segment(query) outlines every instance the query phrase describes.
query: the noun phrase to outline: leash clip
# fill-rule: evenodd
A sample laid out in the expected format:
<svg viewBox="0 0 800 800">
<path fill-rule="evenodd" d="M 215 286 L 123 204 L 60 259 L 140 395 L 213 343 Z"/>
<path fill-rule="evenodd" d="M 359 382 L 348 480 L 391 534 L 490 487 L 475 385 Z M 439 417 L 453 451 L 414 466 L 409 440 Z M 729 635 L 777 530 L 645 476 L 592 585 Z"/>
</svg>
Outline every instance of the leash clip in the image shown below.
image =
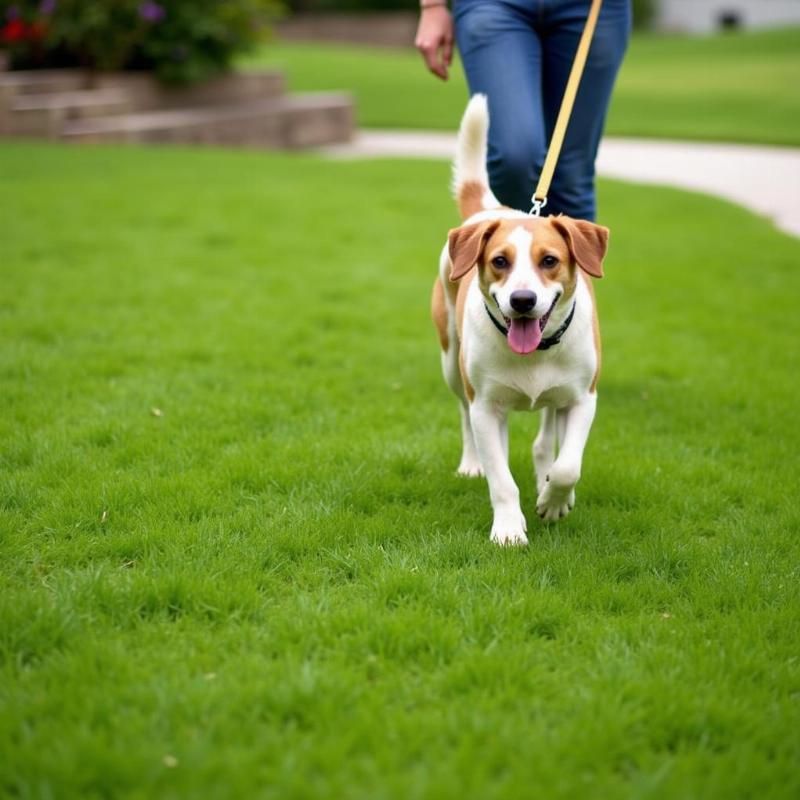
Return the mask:
<svg viewBox="0 0 800 800">
<path fill-rule="evenodd" d="M 531 198 L 532 202 L 532 207 L 529 213 L 530 216 L 537 217 L 541 216 L 541 211 L 547 204 L 547 196 L 539 200 L 535 195 Z"/>
</svg>

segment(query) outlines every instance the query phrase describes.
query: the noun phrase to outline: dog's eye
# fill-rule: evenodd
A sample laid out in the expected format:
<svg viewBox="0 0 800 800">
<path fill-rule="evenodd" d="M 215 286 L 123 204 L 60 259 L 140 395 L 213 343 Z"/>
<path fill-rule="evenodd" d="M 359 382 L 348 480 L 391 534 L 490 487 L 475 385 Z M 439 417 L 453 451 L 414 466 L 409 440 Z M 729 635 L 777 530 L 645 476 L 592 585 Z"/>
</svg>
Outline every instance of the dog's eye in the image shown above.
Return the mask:
<svg viewBox="0 0 800 800">
<path fill-rule="evenodd" d="M 502 255 L 498 255 L 492 259 L 492 265 L 497 269 L 506 269 L 511 265 L 506 257 Z"/>
<path fill-rule="evenodd" d="M 547 255 L 542 258 L 540 264 L 542 268 L 549 269 L 555 267 L 558 263 L 558 258 L 552 255 Z"/>
</svg>

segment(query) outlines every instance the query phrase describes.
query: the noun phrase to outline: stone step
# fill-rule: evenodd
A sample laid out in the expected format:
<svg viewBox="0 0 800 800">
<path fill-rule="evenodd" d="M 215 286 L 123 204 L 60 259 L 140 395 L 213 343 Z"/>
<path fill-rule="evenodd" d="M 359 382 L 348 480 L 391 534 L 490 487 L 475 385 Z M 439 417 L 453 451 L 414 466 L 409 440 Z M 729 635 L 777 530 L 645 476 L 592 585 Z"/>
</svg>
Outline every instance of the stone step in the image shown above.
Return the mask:
<svg viewBox="0 0 800 800">
<path fill-rule="evenodd" d="M 309 93 L 213 107 L 143 112 L 114 117 L 78 120 L 65 124 L 61 138 L 71 141 L 96 142 L 111 141 L 173 143 L 188 143 L 280 148 L 303 148 L 348 141 L 352 136 L 354 125 L 354 105 L 351 97 L 344 93 Z"/>
<path fill-rule="evenodd" d="M 11 108 L 18 97 L 32 95 L 73 91 L 80 90 L 86 88 L 87 82 L 86 74 L 82 71 L 68 70 L 38 70 L 34 71 L 18 71 L 0 72 L 0 134 L 10 132 L 10 124 Z"/>
<path fill-rule="evenodd" d="M 67 69 L 59 70 L 48 70 L 12 71 L 0 72 L 0 97 L 15 97 L 20 95 L 39 94 L 80 90 L 88 87 L 88 76 L 84 71 Z"/>
<path fill-rule="evenodd" d="M 168 85 L 160 83 L 145 73 L 112 73 L 93 76 L 91 86 L 98 89 L 112 88 L 124 90 L 131 100 L 131 107 L 133 111 L 145 110 L 195 108 L 206 106 L 232 105 L 242 102 L 280 96 L 285 93 L 285 83 L 283 72 L 273 71 L 240 72 L 223 75 L 192 85 Z"/>
<path fill-rule="evenodd" d="M 127 109 L 131 111 L 227 105 L 279 96 L 285 94 L 285 81 L 282 73 L 275 70 L 230 73 L 192 85 L 165 85 L 146 72 L 89 73 L 81 70 L 43 70 L 0 73 L 0 134 L 41 135 L 54 135 L 49 121 L 38 119 L 40 115 L 28 114 L 17 123 L 12 121 L 14 106 L 18 99 L 42 95 L 81 91 L 114 90 L 124 92 L 128 100 Z"/>
<path fill-rule="evenodd" d="M 119 89 L 87 89 L 54 93 L 17 95 L 10 107 L 5 130 L 12 135 L 21 135 L 51 138 L 58 138 L 63 128 L 68 122 L 125 113 L 130 110 L 130 102 L 126 93 Z"/>
</svg>

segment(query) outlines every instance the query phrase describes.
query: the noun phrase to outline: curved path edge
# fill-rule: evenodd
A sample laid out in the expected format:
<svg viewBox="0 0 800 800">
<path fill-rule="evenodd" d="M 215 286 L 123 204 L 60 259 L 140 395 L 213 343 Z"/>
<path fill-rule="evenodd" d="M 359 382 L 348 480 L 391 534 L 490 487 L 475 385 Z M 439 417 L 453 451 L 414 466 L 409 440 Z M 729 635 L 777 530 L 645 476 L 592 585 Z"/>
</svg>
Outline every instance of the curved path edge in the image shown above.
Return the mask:
<svg viewBox="0 0 800 800">
<path fill-rule="evenodd" d="M 752 211 L 770 218 L 779 229 L 800 238 L 800 149 L 721 143 L 607 137 L 602 141 L 597 161 L 598 175 L 634 182 L 665 185 L 714 195 L 743 206 Z M 455 134 L 441 132 L 372 130 L 358 131 L 351 143 L 324 148 L 321 152 L 330 157 L 347 159 L 364 158 L 418 158 L 451 159 L 455 146 Z"/>
</svg>

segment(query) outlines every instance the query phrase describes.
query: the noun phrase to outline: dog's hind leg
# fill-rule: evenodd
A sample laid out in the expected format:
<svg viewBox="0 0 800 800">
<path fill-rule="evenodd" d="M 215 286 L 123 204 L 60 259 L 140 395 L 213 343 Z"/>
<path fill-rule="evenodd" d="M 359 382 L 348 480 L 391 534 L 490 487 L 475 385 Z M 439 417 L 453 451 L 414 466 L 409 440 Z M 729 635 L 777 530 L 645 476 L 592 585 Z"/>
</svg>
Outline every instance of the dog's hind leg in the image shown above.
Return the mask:
<svg viewBox="0 0 800 800">
<path fill-rule="evenodd" d="M 543 491 L 546 481 L 546 476 L 556 457 L 557 437 L 556 439 L 557 412 L 555 408 L 544 407 L 540 414 L 540 427 L 532 448 L 537 490 L 537 495 Z"/>
<path fill-rule="evenodd" d="M 470 415 L 468 406 L 463 401 L 460 405 L 461 418 L 462 436 L 463 443 L 461 460 L 457 470 L 457 474 L 469 477 L 477 477 L 483 475 L 483 470 L 475 446 L 474 437 L 470 420 Z"/>
<path fill-rule="evenodd" d="M 450 348 L 442 352 L 441 361 L 443 375 L 446 383 L 459 400 L 459 409 L 461 418 L 462 448 L 461 459 L 456 474 L 472 477 L 484 475 L 475 446 L 470 418 L 468 402 L 465 393 L 459 364 L 458 341 L 455 335 L 451 338 Z"/>
<path fill-rule="evenodd" d="M 441 367 L 445 382 L 458 399 L 461 418 L 462 444 L 462 456 L 457 470 L 458 474 L 472 477 L 482 475 L 483 471 L 475 447 L 469 413 L 469 409 L 459 362 L 460 346 L 455 321 L 455 310 L 452 299 L 448 302 L 441 277 L 437 277 L 433 288 L 432 305 L 432 315 L 439 337 L 441 348 Z M 449 258 L 445 249 L 440 264 L 440 271 L 446 271 Z"/>
</svg>

